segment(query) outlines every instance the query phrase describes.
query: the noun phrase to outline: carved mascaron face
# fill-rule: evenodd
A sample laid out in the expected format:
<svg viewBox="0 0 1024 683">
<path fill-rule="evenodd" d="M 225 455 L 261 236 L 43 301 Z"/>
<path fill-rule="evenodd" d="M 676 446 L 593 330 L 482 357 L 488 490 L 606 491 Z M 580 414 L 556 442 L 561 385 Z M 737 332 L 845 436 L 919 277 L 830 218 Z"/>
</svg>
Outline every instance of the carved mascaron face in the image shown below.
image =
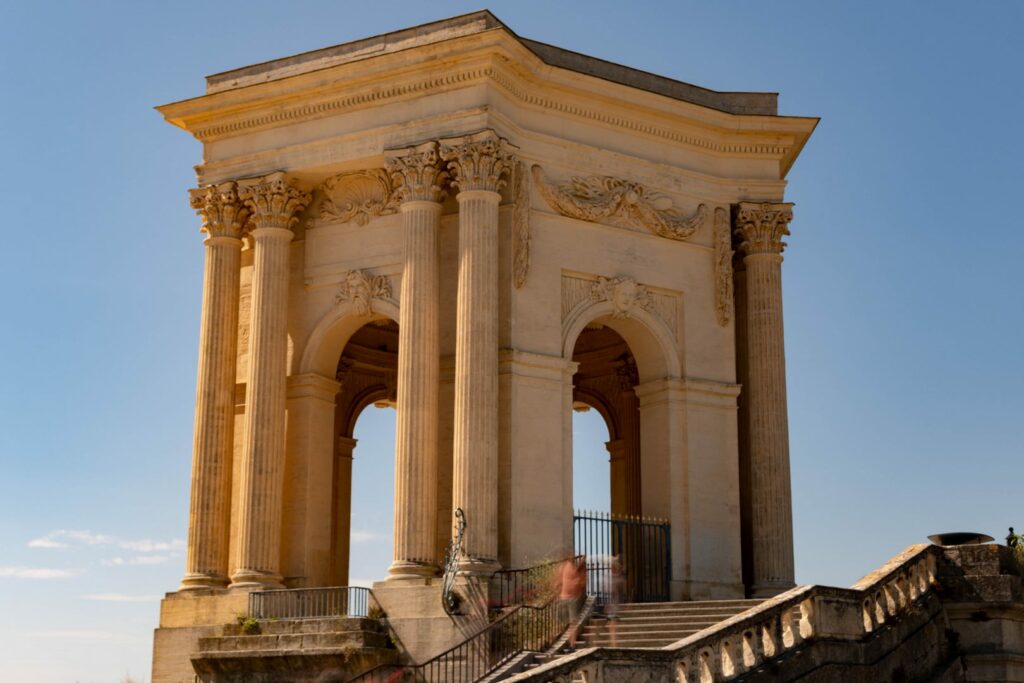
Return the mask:
<svg viewBox="0 0 1024 683">
<path fill-rule="evenodd" d="M 612 301 L 616 314 L 620 314 L 624 317 L 628 314 L 637 300 L 638 294 L 637 283 L 630 279 L 622 279 L 614 282 L 613 286 Z"/>
</svg>

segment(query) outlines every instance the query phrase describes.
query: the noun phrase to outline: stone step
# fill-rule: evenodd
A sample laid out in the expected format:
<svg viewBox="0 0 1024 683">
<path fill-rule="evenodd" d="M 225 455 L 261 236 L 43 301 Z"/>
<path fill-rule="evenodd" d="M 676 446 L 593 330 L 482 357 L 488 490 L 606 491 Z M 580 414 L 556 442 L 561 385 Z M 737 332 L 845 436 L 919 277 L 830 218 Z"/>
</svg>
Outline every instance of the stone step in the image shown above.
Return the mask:
<svg viewBox="0 0 1024 683">
<path fill-rule="evenodd" d="M 758 599 L 738 599 L 736 600 L 681 601 L 663 602 L 623 603 L 619 606 L 622 611 L 643 610 L 653 608 L 687 609 L 711 607 L 748 609 L 761 603 Z"/>
<path fill-rule="evenodd" d="M 699 631 L 714 625 L 720 622 L 711 620 L 682 623 L 644 624 L 634 624 L 627 622 L 622 622 L 615 627 L 614 631 L 619 635 L 632 634 L 640 634 L 652 632 L 667 631 L 677 632 L 682 631 Z M 581 638 L 587 638 L 611 633 L 613 629 L 609 626 L 589 626 L 581 631 Z"/>
<path fill-rule="evenodd" d="M 613 641 L 610 635 L 592 639 L 588 639 L 577 644 L 577 648 L 584 647 L 657 648 L 666 646 L 699 632 L 698 630 L 690 631 L 668 632 L 657 632 L 646 634 L 635 634 L 619 636 Z"/>
<path fill-rule="evenodd" d="M 700 612 L 694 613 L 681 612 L 677 613 L 661 613 L 623 614 L 619 615 L 618 621 L 624 623 L 668 623 L 688 620 L 711 621 L 720 621 L 734 616 L 742 612 Z M 603 615 L 596 615 L 592 618 L 591 623 L 602 623 L 612 621 Z"/>
</svg>

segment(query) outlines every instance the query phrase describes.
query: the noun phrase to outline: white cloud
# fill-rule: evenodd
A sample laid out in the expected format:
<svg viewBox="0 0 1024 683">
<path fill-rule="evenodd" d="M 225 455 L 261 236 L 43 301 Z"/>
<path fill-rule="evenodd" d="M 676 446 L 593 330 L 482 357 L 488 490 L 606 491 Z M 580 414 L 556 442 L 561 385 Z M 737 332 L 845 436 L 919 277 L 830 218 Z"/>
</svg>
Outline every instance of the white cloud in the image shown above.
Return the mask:
<svg viewBox="0 0 1024 683">
<path fill-rule="evenodd" d="M 97 533 L 87 530 L 76 530 L 60 529 L 51 532 L 41 537 L 30 540 L 27 545 L 32 548 L 53 549 L 67 548 L 73 546 L 112 546 L 126 551 L 144 553 L 170 553 L 174 556 L 185 548 L 185 542 L 180 539 L 174 539 L 167 541 L 147 539 L 126 539 L 110 535 Z M 153 564 L 165 561 L 165 558 L 159 561 L 113 562 L 113 564 Z"/>
<path fill-rule="evenodd" d="M 69 578 L 79 574 L 80 570 L 68 569 L 38 568 L 11 566 L 0 566 L 0 578 L 35 579 L 50 579 Z"/>
<path fill-rule="evenodd" d="M 24 633 L 25 636 L 32 638 L 49 638 L 65 640 L 104 641 L 111 642 L 131 642 L 138 641 L 142 638 L 136 635 L 97 630 L 56 630 L 52 631 L 32 631 Z"/>
<path fill-rule="evenodd" d="M 118 593 L 102 593 L 100 594 L 92 594 L 79 596 L 84 600 L 112 602 L 155 602 L 160 600 L 160 596 L 138 595 L 130 595 Z"/>
<path fill-rule="evenodd" d="M 366 530 L 354 530 L 350 532 L 350 543 L 358 543 L 367 542 L 379 538 L 379 534 Z"/>
<path fill-rule="evenodd" d="M 120 556 L 102 560 L 101 563 L 106 566 L 146 565 L 153 565 L 162 564 L 168 561 L 173 555 L 142 555 L 124 558 Z"/>
</svg>

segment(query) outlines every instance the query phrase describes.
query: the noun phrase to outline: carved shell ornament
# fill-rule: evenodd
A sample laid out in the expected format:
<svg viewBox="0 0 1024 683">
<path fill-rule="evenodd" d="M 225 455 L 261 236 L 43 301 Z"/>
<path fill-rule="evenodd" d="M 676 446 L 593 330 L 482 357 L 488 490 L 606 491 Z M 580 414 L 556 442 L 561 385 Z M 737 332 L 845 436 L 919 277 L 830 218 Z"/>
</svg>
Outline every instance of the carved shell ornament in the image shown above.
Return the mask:
<svg viewBox="0 0 1024 683">
<path fill-rule="evenodd" d="M 644 228 L 660 236 L 675 240 L 687 240 L 703 225 L 707 212 L 706 205 L 700 204 L 693 215 L 687 217 L 674 207 L 670 197 L 651 191 L 642 184 L 610 176 L 572 176 L 568 183 L 557 185 L 550 183 L 539 166 L 533 165 L 532 175 L 541 194 L 550 206 L 562 215 L 592 222 L 607 221 L 634 228 Z"/>
<path fill-rule="evenodd" d="M 366 225 L 374 217 L 397 213 L 398 203 L 391 177 L 384 169 L 370 169 L 362 171 L 347 173 L 330 178 L 321 185 L 320 189 L 325 196 L 319 212 L 319 223 L 334 222 L 353 222 L 361 226 Z"/>
<path fill-rule="evenodd" d="M 364 271 L 351 270 L 345 273 L 335 298 L 338 303 L 349 301 L 355 313 L 360 316 L 367 316 L 371 314 L 372 300 L 377 299 L 392 299 L 392 290 L 389 278 L 385 276 L 374 276 Z"/>
</svg>

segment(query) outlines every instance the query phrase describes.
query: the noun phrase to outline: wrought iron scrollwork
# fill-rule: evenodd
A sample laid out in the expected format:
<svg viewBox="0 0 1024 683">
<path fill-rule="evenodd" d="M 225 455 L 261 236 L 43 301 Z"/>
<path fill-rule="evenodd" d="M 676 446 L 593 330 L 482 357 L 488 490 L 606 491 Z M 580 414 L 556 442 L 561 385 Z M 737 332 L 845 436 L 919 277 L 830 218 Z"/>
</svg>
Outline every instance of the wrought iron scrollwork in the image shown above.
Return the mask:
<svg viewBox="0 0 1024 683">
<path fill-rule="evenodd" d="M 461 600 L 454 590 L 454 584 L 457 573 L 459 560 L 462 554 L 462 544 L 466 525 L 465 514 L 461 508 L 456 508 L 454 513 L 455 519 L 455 535 L 449 543 L 446 552 L 445 567 L 443 579 L 442 603 L 446 613 L 450 615 L 457 614 Z"/>
</svg>

